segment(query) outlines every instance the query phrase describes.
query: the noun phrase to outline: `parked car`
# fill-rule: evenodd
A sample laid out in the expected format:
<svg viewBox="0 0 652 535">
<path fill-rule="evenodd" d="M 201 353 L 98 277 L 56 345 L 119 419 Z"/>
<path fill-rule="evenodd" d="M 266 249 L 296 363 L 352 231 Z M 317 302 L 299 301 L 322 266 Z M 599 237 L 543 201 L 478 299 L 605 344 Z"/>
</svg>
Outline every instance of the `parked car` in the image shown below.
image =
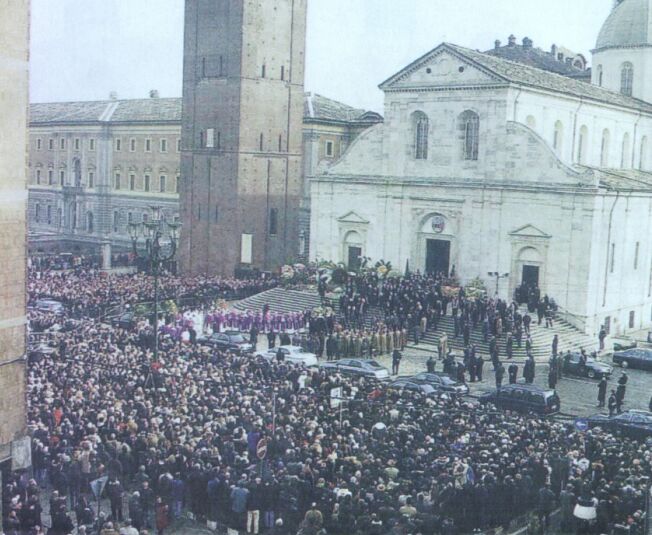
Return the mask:
<svg viewBox="0 0 652 535">
<path fill-rule="evenodd" d="M 570 359 L 566 356 L 563 357 L 563 371 L 565 374 L 586 377 L 593 379 L 600 379 L 603 377 L 609 378 L 613 372 L 613 367 L 605 363 L 590 357 L 582 364 L 581 355 L 578 351 L 574 353 L 570 354 Z"/>
<path fill-rule="evenodd" d="M 240 331 L 226 331 L 221 333 L 214 333 L 208 337 L 198 337 L 197 342 L 203 345 L 208 345 L 216 349 L 227 351 L 231 351 L 240 354 L 251 352 L 254 348 Z"/>
<path fill-rule="evenodd" d="M 135 313 L 132 311 L 128 311 L 117 316 L 112 319 L 112 326 L 119 328 L 126 329 L 131 329 L 136 325 Z"/>
<path fill-rule="evenodd" d="M 341 359 L 341 360 L 326 362 L 319 367 L 328 372 L 338 372 L 346 375 L 370 377 L 379 380 L 388 380 L 390 376 L 389 370 L 373 360 L 355 359 Z"/>
<path fill-rule="evenodd" d="M 611 337 L 613 344 L 613 350 L 616 351 L 624 351 L 624 350 L 636 348 L 639 343 L 634 339 L 623 337 L 619 337 L 613 336 Z"/>
<path fill-rule="evenodd" d="M 65 307 L 61 302 L 51 299 L 40 299 L 35 302 L 34 309 L 40 312 L 45 312 L 59 314 L 63 314 L 65 311 Z"/>
<path fill-rule="evenodd" d="M 409 378 L 411 381 L 424 384 L 428 384 L 441 391 L 449 392 L 455 395 L 465 395 L 470 391 L 468 386 L 453 379 L 448 375 L 441 372 L 435 372 L 431 373 L 423 372 L 410 377 Z"/>
<path fill-rule="evenodd" d="M 318 366 L 318 361 L 317 356 L 313 353 L 304 351 L 300 346 L 295 346 L 287 345 L 256 352 L 254 355 L 270 361 L 275 361 L 279 350 L 283 353 L 286 362 L 303 365 L 307 367 Z"/>
<path fill-rule="evenodd" d="M 640 348 L 636 348 L 623 351 L 614 352 L 612 359 L 614 364 L 616 364 L 624 368 L 631 367 L 652 370 L 652 350 Z"/>
<path fill-rule="evenodd" d="M 502 409 L 528 413 L 532 412 L 543 415 L 547 415 L 559 413 L 561 405 L 560 398 L 554 390 L 544 389 L 538 386 L 530 384 L 511 384 L 503 386 L 500 390 L 495 390 L 483 393 L 478 400 L 482 404 L 492 403 L 497 407 Z"/>
<path fill-rule="evenodd" d="M 449 397 L 451 393 L 443 392 L 432 385 L 424 382 L 420 382 L 412 381 L 411 378 L 400 378 L 390 383 L 387 387 L 388 392 L 397 392 L 402 396 L 407 395 L 407 396 L 419 394 L 425 397 L 432 397 L 436 398 L 443 397 Z"/>
<path fill-rule="evenodd" d="M 612 417 L 602 414 L 598 414 L 588 417 L 588 423 L 589 427 L 599 427 L 609 432 L 620 432 L 634 439 L 645 439 L 652 436 L 652 412 L 637 410 L 628 410 Z"/>
</svg>

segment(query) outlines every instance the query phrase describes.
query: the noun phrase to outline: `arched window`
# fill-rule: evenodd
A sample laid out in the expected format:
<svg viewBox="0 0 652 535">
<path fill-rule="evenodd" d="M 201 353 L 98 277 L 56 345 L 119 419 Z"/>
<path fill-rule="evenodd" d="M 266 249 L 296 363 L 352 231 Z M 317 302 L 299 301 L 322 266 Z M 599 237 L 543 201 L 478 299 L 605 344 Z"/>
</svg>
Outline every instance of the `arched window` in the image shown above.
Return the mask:
<svg viewBox="0 0 652 535">
<path fill-rule="evenodd" d="M 428 117 L 422 112 L 415 112 L 413 115 L 414 143 L 415 150 L 414 154 L 414 158 L 418 160 L 427 160 L 428 156 L 428 145 L 429 123 Z"/>
<path fill-rule="evenodd" d="M 478 161 L 479 143 L 479 117 L 477 113 L 471 110 L 465 110 L 459 117 L 458 124 L 458 128 L 460 132 L 462 141 L 463 157 L 464 160 L 473 161 Z"/>
<path fill-rule="evenodd" d="M 526 117 L 526 124 L 530 129 L 535 130 L 536 130 L 536 120 L 534 116 L 530 115 Z"/>
<path fill-rule="evenodd" d="M 94 231 L 94 216 L 92 212 L 88 212 L 87 215 L 87 232 L 89 233 L 93 233 Z"/>
<path fill-rule="evenodd" d="M 553 147 L 555 151 L 559 154 L 561 153 L 563 145 L 563 125 L 560 120 L 555 123 L 553 138 Z"/>
<path fill-rule="evenodd" d="M 630 137 L 627 132 L 623 137 L 622 148 L 621 163 L 620 168 L 629 168 L 631 163 L 630 144 Z"/>
<path fill-rule="evenodd" d="M 628 96 L 632 96 L 633 92 L 633 78 L 634 72 L 633 65 L 629 62 L 625 62 L 621 68 L 621 94 Z"/>
<path fill-rule="evenodd" d="M 588 142 L 588 129 L 584 124 L 580 129 L 578 140 L 577 159 L 578 164 L 586 164 L 586 155 L 588 147 L 587 140 Z"/>
<path fill-rule="evenodd" d="M 647 136 L 644 136 L 641 141 L 640 149 L 639 162 L 639 170 L 647 170 Z"/>
<path fill-rule="evenodd" d="M 603 70 L 602 65 L 598 65 L 596 68 L 596 82 L 598 86 L 602 87 L 603 83 Z"/>
<path fill-rule="evenodd" d="M 610 138 L 610 133 L 608 129 L 603 130 L 601 146 L 601 152 L 600 163 L 601 167 L 608 167 L 609 163 Z"/>
<path fill-rule="evenodd" d="M 40 204 L 36 204 L 35 209 L 35 221 L 36 223 L 40 223 Z"/>
</svg>

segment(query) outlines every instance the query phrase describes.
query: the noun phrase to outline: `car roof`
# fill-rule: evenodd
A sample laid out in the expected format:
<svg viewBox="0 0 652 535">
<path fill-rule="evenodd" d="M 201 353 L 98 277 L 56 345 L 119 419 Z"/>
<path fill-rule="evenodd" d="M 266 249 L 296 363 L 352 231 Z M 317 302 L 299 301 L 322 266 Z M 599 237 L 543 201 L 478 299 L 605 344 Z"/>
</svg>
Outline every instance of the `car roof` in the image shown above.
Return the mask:
<svg viewBox="0 0 652 535">
<path fill-rule="evenodd" d="M 555 394 L 554 390 L 548 389 L 543 388 L 537 385 L 531 384 L 509 384 L 501 387 L 501 390 L 521 390 L 545 394 Z"/>
</svg>

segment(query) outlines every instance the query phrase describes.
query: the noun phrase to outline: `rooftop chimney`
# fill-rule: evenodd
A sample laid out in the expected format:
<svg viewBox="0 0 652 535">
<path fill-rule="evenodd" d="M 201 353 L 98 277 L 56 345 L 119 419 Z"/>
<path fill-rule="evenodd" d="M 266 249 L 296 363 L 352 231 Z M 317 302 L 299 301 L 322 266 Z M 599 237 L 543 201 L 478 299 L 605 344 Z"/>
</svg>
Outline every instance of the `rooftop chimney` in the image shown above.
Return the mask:
<svg viewBox="0 0 652 535">
<path fill-rule="evenodd" d="M 501 41 L 497 39 L 496 41 L 495 39 L 495 49 L 499 49 L 501 46 Z"/>
<path fill-rule="evenodd" d="M 516 38 L 513 34 L 509 36 L 508 41 L 508 46 L 512 47 L 515 46 L 516 42 Z"/>
<path fill-rule="evenodd" d="M 115 91 L 111 91 L 109 95 L 109 99 L 112 100 L 117 100 L 118 98 L 118 93 Z"/>
<path fill-rule="evenodd" d="M 150 98 L 155 99 L 159 98 L 159 91 L 155 89 L 154 90 L 150 90 L 149 95 Z"/>
<path fill-rule="evenodd" d="M 533 42 L 530 38 L 526 37 L 524 37 L 522 43 L 524 49 L 531 49 L 533 46 Z"/>
</svg>

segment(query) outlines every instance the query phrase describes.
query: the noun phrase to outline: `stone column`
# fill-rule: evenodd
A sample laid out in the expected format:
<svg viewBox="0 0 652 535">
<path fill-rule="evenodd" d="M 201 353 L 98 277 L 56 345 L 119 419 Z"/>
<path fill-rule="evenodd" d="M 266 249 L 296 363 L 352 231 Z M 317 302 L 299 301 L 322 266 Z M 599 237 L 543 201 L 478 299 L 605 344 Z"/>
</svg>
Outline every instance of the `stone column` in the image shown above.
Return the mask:
<svg viewBox="0 0 652 535">
<path fill-rule="evenodd" d="M 110 270 L 112 267 L 112 249 L 110 241 L 103 241 L 101 246 L 102 256 L 102 270 Z"/>
</svg>

